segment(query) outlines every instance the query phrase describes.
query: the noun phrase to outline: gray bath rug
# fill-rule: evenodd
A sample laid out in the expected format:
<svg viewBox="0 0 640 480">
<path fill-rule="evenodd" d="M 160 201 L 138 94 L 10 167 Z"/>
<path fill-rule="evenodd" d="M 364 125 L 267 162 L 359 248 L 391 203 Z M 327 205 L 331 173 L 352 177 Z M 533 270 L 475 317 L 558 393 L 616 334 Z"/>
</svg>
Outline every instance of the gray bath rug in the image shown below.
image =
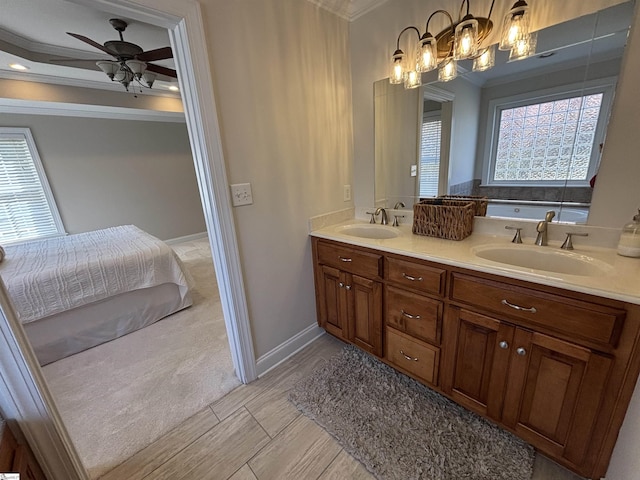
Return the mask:
<svg viewBox="0 0 640 480">
<path fill-rule="evenodd" d="M 411 379 L 397 372 L 373 357 L 352 346 L 346 346 L 343 351 L 308 377 L 297 383 L 289 394 L 289 400 L 300 410 L 334 436 L 344 449 L 363 463 L 366 468 L 380 480 L 408 480 L 412 479 L 439 480 L 531 480 L 535 450 L 523 441 Z"/>
</svg>

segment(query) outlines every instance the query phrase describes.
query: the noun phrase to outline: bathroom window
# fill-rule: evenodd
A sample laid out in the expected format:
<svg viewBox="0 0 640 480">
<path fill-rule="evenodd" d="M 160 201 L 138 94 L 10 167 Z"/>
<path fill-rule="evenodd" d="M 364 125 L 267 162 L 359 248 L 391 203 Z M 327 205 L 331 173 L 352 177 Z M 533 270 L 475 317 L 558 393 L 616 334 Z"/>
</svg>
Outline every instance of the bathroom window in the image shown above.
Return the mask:
<svg viewBox="0 0 640 480">
<path fill-rule="evenodd" d="M 440 112 L 433 114 L 425 114 L 422 125 L 420 149 L 419 197 L 434 197 L 438 195 L 440 160 L 441 133 L 442 125 Z"/>
<path fill-rule="evenodd" d="M 490 108 L 493 118 L 493 127 L 490 144 L 491 148 L 490 163 L 483 183 L 491 185 L 550 186 L 561 184 L 576 186 L 588 186 L 590 178 L 596 173 L 600 158 L 601 147 L 608 117 L 613 89 L 611 84 L 549 95 L 538 95 L 515 101 L 494 101 Z"/>
<path fill-rule="evenodd" d="M 0 245 L 34 239 L 65 234 L 63 226 L 30 130 L 26 128 L 0 128 Z"/>
</svg>

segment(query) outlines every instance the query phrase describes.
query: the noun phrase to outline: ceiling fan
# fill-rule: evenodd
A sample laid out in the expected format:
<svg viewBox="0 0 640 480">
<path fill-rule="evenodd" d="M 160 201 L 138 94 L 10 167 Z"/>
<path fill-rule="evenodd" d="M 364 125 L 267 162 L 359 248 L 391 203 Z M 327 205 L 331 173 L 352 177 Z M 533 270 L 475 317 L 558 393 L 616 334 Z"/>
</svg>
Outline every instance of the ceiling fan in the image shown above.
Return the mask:
<svg viewBox="0 0 640 480">
<path fill-rule="evenodd" d="M 71 36 L 98 49 L 103 52 L 115 58 L 115 60 L 99 60 L 94 63 L 113 81 L 117 81 L 123 85 L 128 92 L 130 82 L 134 81 L 144 87 L 151 88 L 156 78 L 156 73 L 177 79 L 177 73 L 173 69 L 150 63 L 149 62 L 173 58 L 171 47 L 166 47 L 145 51 L 138 45 L 123 40 L 123 33 L 128 26 L 127 22 L 121 19 L 113 18 L 108 21 L 119 34 L 120 40 L 106 41 L 103 45 L 83 35 L 67 32 Z"/>
</svg>

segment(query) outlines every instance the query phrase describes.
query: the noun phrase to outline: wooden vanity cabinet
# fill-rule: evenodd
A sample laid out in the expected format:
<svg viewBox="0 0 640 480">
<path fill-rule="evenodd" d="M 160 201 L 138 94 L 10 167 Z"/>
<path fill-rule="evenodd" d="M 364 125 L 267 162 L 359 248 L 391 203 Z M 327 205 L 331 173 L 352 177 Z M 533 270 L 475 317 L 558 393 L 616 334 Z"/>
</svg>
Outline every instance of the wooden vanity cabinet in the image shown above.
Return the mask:
<svg viewBox="0 0 640 480">
<path fill-rule="evenodd" d="M 350 248 L 329 242 L 321 242 L 313 241 L 314 257 L 318 259 L 314 264 L 316 278 L 318 321 L 319 325 L 334 336 L 350 342 L 362 349 L 379 357 L 383 356 L 382 339 L 382 283 L 376 279 L 380 278 L 382 273 L 382 256 L 370 253 L 357 248 Z"/>
<path fill-rule="evenodd" d="M 461 405 L 486 417 L 514 433 L 554 460 L 584 477 L 596 479 L 604 476 L 640 370 L 640 306 L 557 288 L 349 245 L 322 239 L 312 238 L 319 324 L 330 333 L 380 357 L 383 361 L 446 395 Z"/>
<path fill-rule="evenodd" d="M 522 438 L 554 458 L 563 458 L 576 465 L 584 464 L 587 448 L 605 390 L 612 361 L 609 357 L 581 346 L 513 325 L 504 321 L 452 306 L 448 313 L 446 354 L 447 372 L 441 386 L 450 397 L 462 405 L 500 423 L 516 433 Z"/>
</svg>

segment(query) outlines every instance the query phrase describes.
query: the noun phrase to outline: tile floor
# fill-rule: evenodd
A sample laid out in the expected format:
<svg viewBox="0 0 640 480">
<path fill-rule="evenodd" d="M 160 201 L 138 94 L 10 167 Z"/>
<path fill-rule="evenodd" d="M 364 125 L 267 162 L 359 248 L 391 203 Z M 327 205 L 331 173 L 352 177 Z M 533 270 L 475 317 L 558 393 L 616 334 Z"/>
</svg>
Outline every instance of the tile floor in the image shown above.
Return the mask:
<svg viewBox="0 0 640 480">
<path fill-rule="evenodd" d="M 374 478 L 362 465 L 342 449 L 332 437 L 296 409 L 287 399 L 287 392 L 297 380 L 307 375 L 323 362 L 339 351 L 343 344 L 328 335 L 324 335 L 309 346 L 253 383 L 239 387 L 197 414 L 104 476 L 102 480 L 169 480 L 191 479 L 206 480 L 335 480 L 339 479 L 370 480 Z M 533 480 L 578 480 L 576 476 L 538 454 L 536 460 Z"/>
</svg>

